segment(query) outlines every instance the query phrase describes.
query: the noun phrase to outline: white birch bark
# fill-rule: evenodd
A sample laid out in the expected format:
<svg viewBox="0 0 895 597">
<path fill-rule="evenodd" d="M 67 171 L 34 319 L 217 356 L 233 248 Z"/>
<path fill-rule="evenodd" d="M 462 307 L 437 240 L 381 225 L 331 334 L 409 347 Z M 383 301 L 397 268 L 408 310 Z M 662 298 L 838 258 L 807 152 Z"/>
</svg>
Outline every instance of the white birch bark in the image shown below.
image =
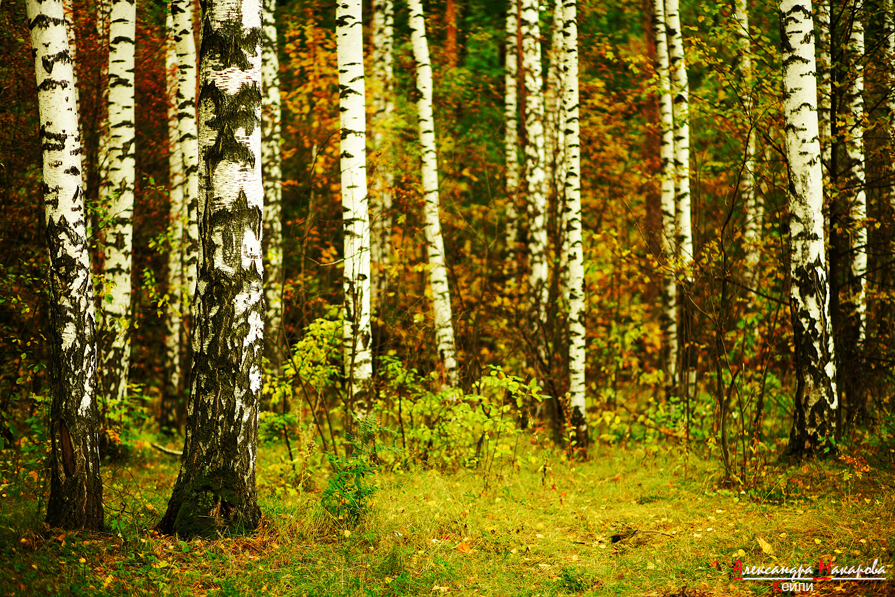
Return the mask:
<svg viewBox="0 0 895 597">
<path fill-rule="evenodd" d="M 665 17 L 664 0 L 654 0 L 654 17 L 653 24 L 656 42 L 657 62 L 656 68 L 659 85 L 660 129 L 660 183 L 661 195 L 660 204 L 662 229 L 661 242 L 662 251 L 665 262 L 665 274 L 662 290 L 663 309 L 661 319 L 661 324 L 666 345 L 666 357 L 667 387 L 674 388 L 677 384 L 678 343 L 677 311 L 676 307 L 677 287 L 676 266 L 677 248 L 675 228 L 675 165 L 674 128 L 670 73 Z"/>
<path fill-rule="evenodd" d="M 564 154 L 565 150 L 564 131 L 565 120 L 564 107 L 564 88 L 563 79 L 565 54 L 563 44 L 564 0 L 555 0 L 554 19 L 549 56 L 547 83 L 544 95 L 545 111 L 545 153 L 546 157 L 545 174 L 551 192 L 557 196 L 561 206 L 565 175 Z M 565 223 L 561 222 L 559 228 L 565 231 Z M 562 207 L 558 212 L 563 213 Z M 563 263 L 564 269 L 568 264 Z"/>
<path fill-rule="evenodd" d="M 172 396 L 180 388 L 181 368 L 181 343 L 183 280 L 183 262 L 184 192 L 183 154 L 180 138 L 179 120 L 177 116 L 178 94 L 178 74 L 174 35 L 174 21 L 170 10 L 166 18 L 166 84 L 168 100 L 169 163 L 170 183 L 168 273 L 167 278 L 168 298 L 165 316 L 166 338 L 165 372 L 167 386 L 164 398 L 170 406 Z M 162 414 L 170 419 L 170 412 Z"/>
<path fill-rule="evenodd" d="M 536 339 L 541 335 L 540 326 L 545 321 L 548 291 L 547 228 L 546 217 L 547 213 L 545 156 L 543 78 L 541 72 L 541 54 L 538 0 L 521 0 L 522 41 L 522 63 L 526 94 L 525 101 L 525 125 L 527 141 L 525 147 L 525 174 L 527 185 L 527 209 L 529 221 L 529 252 L 531 305 L 534 317 L 534 326 L 530 331 Z M 538 338 L 537 345 L 542 344 Z"/>
<path fill-rule="evenodd" d="M 569 252 L 569 361 L 570 383 L 569 390 L 571 414 L 570 422 L 575 430 L 577 447 L 587 449 L 587 434 L 585 380 L 586 358 L 585 297 L 580 180 L 579 80 L 577 16 L 577 0 L 565 0 L 563 16 L 563 98 L 565 119 L 564 130 L 565 177 L 564 192 L 568 214 L 565 218 Z"/>
<path fill-rule="evenodd" d="M 343 281 L 344 297 L 344 317 L 343 346 L 346 375 L 349 381 L 353 409 L 358 416 L 363 417 L 367 415 L 371 406 L 372 355 L 370 269 L 370 226 L 367 190 L 365 137 L 366 133 L 365 94 L 361 0 L 338 0 L 336 16 L 338 61 L 339 67 L 341 148 L 341 186 L 343 217 L 344 267 Z"/>
<path fill-rule="evenodd" d="M 267 356 L 275 371 L 279 371 L 282 352 L 285 345 L 283 325 L 283 274 L 282 204 L 281 133 L 281 102 L 279 84 L 278 42 L 275 18 L 276 0 L 263 0 L 264 36 L 262 70 L 263 103 L 262 108 L 262 145 L 261 149 L 263 180 L 265 196 L 264 238 L 266 245 L 265 259 L 266 273 L 265 291 L 267 332 L 265 336 L 267 344 Z"/>
<path fill-rule="evenodd" d="M 95 376 L 97 368 L 96 327 L 89 249 L 86 236 L 85 205 L 81 185 L 81 148 L 74 90 L 74 73 L 66 31 L 62 0 L 30 0 L 26 3 L 32 47 L 34 52 L 43 163 L 42 197 L 50 261 L 49 281 L 51 296 L 52 329 L 50 334 L 52 345 L 52 402 L 49 433 L 51 441 L 50 490 L 46 521 L 51 527 L 103 529 L 102 484 L 98 443 L 99 426 L 95 395 Z"/>
<path fill-rule="evenodd" d="M 391 252 L 392 208 L 394 181 L 393 162 L 389 156 L 386 132 L 394 111 L 393 89 L 394 85 L 394 59 L 393 55 L 394 35 L 394 0 L 374 0 L 372 26 L 374 95 L 373 144 L 379 155 L 373 178 L 374 188 L 370 198 L 371 224 L 371 255 L 373 263 L 378 264 L 379 268 L 372 286 L 373 291 L 372 302 L 376 305 L 385 290 L 387 279 L 386 274 Z"/>
<path fill-rule="evenodd" d="M 676 211 L 676 238 L 678 256 L 686 263 L 694 258 L 691 221 L 689 166 L 689 86 L 685 58 L 678 0 L 665 0 L 667 36 L 673 100 L 675 163 Z M 684 279 L 690 278 L 684 269 Z"/>
<path fill-rule="evenodd" d="M 185 223 L 183 230 L 183 275 L 186 292 L 183 298 L 183 314 L 190 313 L 192 300 L 195 291 L 198 272 L 199 238 L 198 221 L 200 212 L 198 135 L 196 106 L 197 88 L 197 59 L 193 19 L 193 0 L 172 0 L 171 6 L 174 23 L 174 36 L 178 67 L 177 98 L 177 113 L 183 164 L 184 180 L 183 191 L 186 210 Z"/>
<path fill-rule="evenodd" d="M 424 16 L 421 0 L 408 0 L 410 19 L 411 39 L 416 67 L 416 83 L 418 94 L 419 129 L 422 152 L 422 187 L 425 203 L 425 228 L 426 246 L 429 265 L 429 280 L 431 288 L 435 320 L 436 348 L 444 368 L 444 379 L 447 387 L 455 387 L 458 381 L 455 342 L 452 322 L 451 303 L 440 222 L 436 140 L 432 98 L 433 93 L 432 70 L 426 36 Z"/>
<path fill-rule="evenodd" d="M 746 278 L 752 288 L 756 288 L 758 262 L 760 254 L 759 247 L 761 236 L 763 210 L 759 208 L 755 182 L 755 134 L 756 116 L 753 109 L 752 90 L 753 83 L 752 74 L 751 49 L 747 0 L 736 0 L 735 5 L 736 34 L 738 49 L 738 73 L 741 80 L 743 103 L 748 128 L 743 159 L 742 173 L 739 183 L 739 190 L 746 216 L 743 234 L 745 247 L 745 256 Z"/>
<path fill-rule="evenodd" d="M 507 248 L 512 251 L 517 242 L 518 230 L 516 207 L 519 191 L 519 173 L 518 152 L 519 148 L 518 131 L 518 74 L 519 0 L 508 0 L 507 5 L 505 64 L 505 127 L 506 193 L 506 208 L 505 212 L 506 226 Z"/>
<path fill-rule="evenodd" d="M 217 537 L 219 533 L 256 528 L 260 520 L 255 484 L 259 402 L 261 394 L 264 323 L 262 245 L 264 198 L 261 167 L 262 41 L 262 0 L 209 0 L 203 4 L 198 133 L 200 196 L 200 251 L 192 336 L 191 387 L 186 435 L 181 467 L 166 513 L 159 524 L 161 531 L 187 537 L 197 535 Z"/>
<path fill-rule="evenodd" d="M 107 207 L 109 220 L 104 245 L 104 281 L 108 294 L 103 303 L 104 344 L 102 358 L 102 389 L 108 401 L 119 402 L 126 398 L 130 356 L 131 292 L 134 185 L 135 177 L 134 130 L 135 112 L 134 59 L 136 14 L 134 1 L 112 0 L 110 20 L 109 85 L 109 125 L 110 135 L 108 177 L 109 182 Z"/>
<path fill-rule="evenodd" d="M 795 354 L 798 382 L 795 404 L 795 417 L 789 450 L 795 454 L 812 453 L 823 437 L 830 436 L 836 423 L 830 412 L 837 408 L 836 375 L 830 319 L 829 298 L 824 241 L 823 195 L 817 108 L 816 66 L 811 7 L 810 0 L 783 0 L 780 4 L 784 90 L 784 110 L 786 146 L 790 183 L 791 303 L 795 340 Z"/>
<path fill-rule="evenodd" d="M 864 14 L 863 0 L 852 0 L 849 4 L 852 14 L 852 24 L 848 44 L 848 52 L 851 69 L 851 78 L 846 99 L 848 112 L 846 146 L 849 165 L 848 187 L 849 191 L 846 195 L 848 199 L 850 226 L 850 271 L 853 282 L 849 300 L 854 307 L 859 344 L 864 342 L 865 334 L 866 307 L 865 300 L 865 276 L 867 268 L 867 253 L 868 231 L 865 221 L 867 210 L 866 179 L 864 163 L 864 54 L 865 50 L 863 18 Z"/>
</svg>

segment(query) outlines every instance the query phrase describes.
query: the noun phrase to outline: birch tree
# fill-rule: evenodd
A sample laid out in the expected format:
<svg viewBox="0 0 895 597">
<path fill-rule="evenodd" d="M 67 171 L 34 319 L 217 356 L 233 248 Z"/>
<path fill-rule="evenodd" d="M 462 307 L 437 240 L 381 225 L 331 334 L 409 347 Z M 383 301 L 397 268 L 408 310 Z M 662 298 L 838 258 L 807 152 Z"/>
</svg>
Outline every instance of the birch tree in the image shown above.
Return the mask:
<svg viewBox="0 0 895 597">
<path fill-rule="evenodd" d="M 529 224 L 528 248 L 530 272 L 531 304 L 534 316 L 534 326 L 531 332 L 537 339 L 541 334 L 540 326 L 545 322 L 548 291 L 547 278 L 548 274 L 546 217 L 547 213 L 545 155 L 543 79 L 541 72 L 541 53 L 538 0 L 521 0 L 522 46 L 522 63 L 525 88 L 525 124 L 526 134 L 525 157 L 525 174 L 527 186 L 527 212 Z M 540 352 L 541 340 L 536 340 Z"/>
<path fill-rule="evenodd" d="M 563 83 L 565 54 L 564 49 L 564 0 L 555 0 L 554 19 L 549 57 L 547 84 L 544 96 L 545 110 L 545 175 L 553 195 L 557 196 L 559 203 L 563 202 L 561 194 L 565 183 L 565 170 L 564 155 L 565 151 L 564 130 L 565 123 L 564 104 L 564 87 Z M 561 208 L 558 213 L 564 213 Z M 561 225 L 561 230 L 566 227 Z"/>
<path fill-rule="evenodd" d="M 343 355 L 353 409 L 360 416 L 366 416 L 370 408 L 372 369 L 372 345 L 370 298 L 370 228 L 366 173 L 366 140 L 365 89 L 363 55 L 363 33 L 361 0 L 338 0 L 336 16 L 338 61 L 339 67 L 341 150 L 341 186 L 343 217 L 344 266 L 343 282 L 344 304 Z"/>
<path fill-rule="evenodd" d="M 739 191 L 746 215 L 743 235 L 746 249 L 746 277 L 754 289 L 757 278 L 763 211 L 758 203 L 755 182 L 755 130 L 756 118 L 753 112 L 751 46 L 749 33 L 748 0 L 735 0 L 735 21 L 738 56 L 737 68 L 742 87 L 743 108 L 747 118 L 747 134 L 745 142 L 743 162 L 739 184 Z"/>
<path fill-rule="evenodd" d="M 196 99 L 197 92 L 196 53 L 193 19 L 193 4 L 191 0 L 172 0 L 171 8 L 174 24 L 174 37 L 178 68 L 177 93 L 177 114 L 184 180 L 183 188 L 186 222 L 183 228 L 183 273 L 184 285 L 187 290 L 182 304 L 183 313 L 189 313 L 191 309 L 191 297 L 195 291 L 198 272 L 199 238 L 198 222 L 199 190 L 199 162 Z"/>
<path fill-rule="evenodd" d="M 263 0 L 263 30 L 264 34 L 262 72 L 263 103 L 262 108 L 262 143 L 261 152 L 265 205 L 264 228 L 266 279 L 265 287 L 266 309 L 266 332 L 267 357 L 275 371 L 279 372 L 282 352 L 285 342 L 283 326 L 283 270 L 281 149 L 281 102 L 279 86 L 279 71 L 277 31 L 275 18 L 276 0 Z"/>
<path fill-rule="evenodd" d="M 255 485 L 259 398 L 261 393 L 264 320 L 262 254 L 263 187 L 261 177 L 261 105 L 262 15 L 261 0 L 207 0 L 202 17 L 203 42 L 201 47 L 199 120 L 200 238 L 199 274 L 194 305 L 193 360 L 186 436 L 180 471 L 165 514 L 159 524 L 160 531 L 186 536 L 209 536 L 255 528 L 260 520 Z"/>
<path fill-rule="evenodd" d="M 849 233 L 851 244 L 849 255 L 850 273 L 853 281 L 849 302 L 855 314 L 855 324 L 859 344 L 863 343 L 865 336 L 866 307 L 865 302 L 865 276 L 867 268 L 867 250 L 868 234 L 865 220 L 867 211 L 866 180 L 864 164 L 864 68 L 863 61 L 865 52 L 863 17 L 863 0 L 852 0 L 849 4 L 852 14 L 851 29 L 848 42 L 848 53 L 851 70 L 846 100 L 847 106 L 847 124 L 846 149 L 848 160 L 848 181 Z"/>
<path fill-rule="evenodd" d="M 679 346 L 684 348 L 680 355 L 679 381 L 683 397 L 689 396 L 695 384 L 696 374 L 695 352 L 691 342 L 692 332 L 690 323 L 692 307 L 689 303 L 690 277 L 689 264 L 694 257 L 693 239 L 691 221 L 691 205 L 689 171 L 689 85 L 686 67 L 678 0 L 665 0 L 665 9 L 673 110 L 675 169 L 674 183 L 676 192 L 675 201 L 675 224 L 676 254 L 682 267 L 680 278 L 685 292 L 677 294 L 680 306 L 678 326 Z M 682 375 L 686 371 L 686 380 Z"/>
<path fill-rule="evenodd" d="M 887 133 L 887 139 L 890 144 L 895 145 L 895 0 L 885 0 L 884 7 L 885 63 L 888 67 L 886 71 L 889 92 L 886 97 L 887 118 L 884 126 Z M 890 181 L 885 190 L 889 209 L 895 212 L 895 164 L 890 164 Z"/>
<path fill-rule="evenodd" d="M 173 16 L 170 10 L 166 17 L 166 85 L 168 100 L 169 166 L 170 179 L 168 272 L 167 278 L 168 298 L 165 319 L 166 334 L 165 371 L 165 387 L 160 418 L 160 427 L 171 429 L 175 424 L 176 397 L 179 391 L 181 376 L 181 334 L 182 330 L 183 262 L 184 186 L 183 159 L 178 116 L 178 75 Z"/>
<path fill-rule="evenodd" d="M 99 422 L 95 397 L 95 376 L 97 368 L 95 318 L 89 249 L 86 236 L 85 202 L 81 187 L 81 149 L 74 91 L 74 74 L 66 31 L 62 0 L 28 0 L 26 6 L 35 65 L 43 162 L 42 194 L 50 262 L 49 278 L 52 322 L 49 335 L 52 343 L 51 378 L 52 401 L 49 430 L 51 448 L 50 469 L 50 489 L 46 522 L 52 527 L 99 530 L 103 528 L 102 484 L 98 443 Z"/>
<path fill-rule="evenodd" d="M 373 97 L 374 112 L 373 131 L 373 143 L 380 156 L 373 177 L 374 190 L 370 198 L 371 228 L 371 259 L 381 268 L 372 284 L 373 294 L 371 300 L 375 305 L 383 294 L 387 280 L 386 270 L 390 260 L 391 246 L 390 239 L 392 227 L 392 196 L 394 185 L 394 174 L 391 160 L 385 152 L 387 145 L 386 130 L 394 112 L 393 90 L 394 86 L 394 59 L 393 55 L 394 35 L 394 0 L 374 0 L 372 25 L 373 55 L 373 76 L 376 90 Z"/>
<path fill-rule="evenodd" d="M 569 266 L 569 322 L 570 422 L 575 432 L 576 445 L 586 451 L 588 443 L 586 415 L 585 376 L 586 361 L 585 296 L 580 179 L 579 88 L 577 14 L 577 0 L 566 0 L 562 14 L 563 18 L 563 95 L 565 122 L 564 129 L 565 179 L 564 183 L 566 235 L 569 248 L 568 262 Z"/>
<path fill-rule="evenodd" d="M 136 19 L 135 3 L 131 0 L 112 0 L 109 30 L 110 43 L 109 60 L 109 152 L 107 206 L 109 222 L 105 233 L 104 252 L 104 284 L 108 293 L 103 302 L 102 390 L 110 403 L 120 403 L 126 397 L 130 356 L 130 339 L 132 252 L 135 163 L 134 145 L 135 137 L 134 51 Z"/>
<path fill-rule="evenodd" d="M 838 406 L 835 385 L 836 374 L 830 322 L 829 295 L 824 244 L 823 197 L 817 107 L 816 65 L 811 5 L 809 0 L 783 0 L 780 4 L 784 93 L 785 145 L 789 165 L 790 195 L 791 305 L 794 333 L 796 370 L 798 385 L 795 398 L 794 419 L 788 451 L 795 456 L 811 455 L 833 434 L 835 426 L 834 412 Z"/>
<path fill-rule="evenodd" d="M 507 246 L 511 251 L 516 245 L 518 233 L 516 205 L 519 193 L 518 134 L 518 101 L 517 97 L 518 75 L 519 0 L 508 0 L 506 27 L 505 72 L 505 127 L 506 193 L 507 197 L 505 214 Z"/>
<path fill-rule="evenodd" d="M 664 0 L 654 0 L 654 17 L 653 24 L 656 42 L 657 61 L 656 68 L 659 87 L 660 125 L 660 157 L 661 221 L 662 225 L 661 244 L 665 265 L 665 277 L 662 289 L 663 306 L 661 324 L 666 345 L 665 354 L 667 378 L 666 388 L 671 389 L 677 385 L 678 337 L 676 300 L 677 294 L 676 262 L 677 248 L 675 226 L 675 165 L 674 126 L 668 49 L 666 32 Z"/>
<path fill-rule="evenodd" d="M 457 385 L 456 350 L 452 320 L 451 303 L 440 222 L 436 139 L 432 99 L 433 89 L 431 64 L 426 36 L 424 16 L 421 0 L 408 0 L 410 19 L 411 39 L 416 70 L 417 104 L 419 115 L 419 131 L 422 155 L 422 188 L 425 204 L 425 236 L 435 323 L 436 349 L 443 365 L 445 382 L 449 388 Z"/>
</svg>

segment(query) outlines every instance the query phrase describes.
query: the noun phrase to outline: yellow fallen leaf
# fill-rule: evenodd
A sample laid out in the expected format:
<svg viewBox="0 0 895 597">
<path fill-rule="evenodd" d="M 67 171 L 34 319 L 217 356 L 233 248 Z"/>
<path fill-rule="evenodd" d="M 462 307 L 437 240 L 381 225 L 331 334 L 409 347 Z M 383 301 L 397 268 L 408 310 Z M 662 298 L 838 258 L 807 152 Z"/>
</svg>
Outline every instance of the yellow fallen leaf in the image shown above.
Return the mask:
<svg viewBox="0 0 895 597">
<path fill-rule="evenodd" d="M 465 541 L 462 541 L 456 548 L 457 551 L 461 553 L 470 553 L 472 550 L 471 546 Z"/>
<path fill-rule="evenodd" d="M 761 537 L 757 537 L 756 539 L 762 550 L 766 555 L 773 555 L 773 549 L 771 545 Z"/>
</svg>

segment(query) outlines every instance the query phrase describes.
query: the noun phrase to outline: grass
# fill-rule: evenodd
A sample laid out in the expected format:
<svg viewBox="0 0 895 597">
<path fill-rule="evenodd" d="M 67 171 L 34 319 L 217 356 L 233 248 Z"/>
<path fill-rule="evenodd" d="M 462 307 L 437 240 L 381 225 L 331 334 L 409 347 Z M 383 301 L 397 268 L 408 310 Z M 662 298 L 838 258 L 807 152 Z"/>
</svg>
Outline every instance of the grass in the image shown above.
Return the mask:
<svg viewBox="0 0 895 597">
<path fill-rule="evenodd" d="M 468 595 L 524 596 L 555 595 L 702 597 L 772 594 L 770 583 L 735 581 L 732 569 L 737 558 L 747 565 L 816 565 L 821 556 L 837 557 L 836 563 L 868 564 L 877 559 L 890 570 L 893 562 L 895 497 L 891 470 L 851 476 L 840 462 L 811 463 L 798 467 L 770 466 L 753 494 L 716 487 L 717 466 L 683 455 L 677 447 L 657 449 L 597 447 L 588 463 L 575 463 L 547 450 L 532 451 L 520 468 L 497 461 L 488 472 L 469 470 L 447 473 L 430 470 L 378 473 L 369 511 L 358 525 L 347 526 L 320 507 L 320 491 L 327 485 L 326 473 L 320 469 L 302 488 L 283 487 L 281 452 L 275 445 L 262 455 L 258 475 L 264 526 L 251 536 L 184 541 L 150 531 L 163 510 L 177 474 L 178 460 L 142 450 L 126 466 L 105 469 L 107 534 L 67 533 L 43 528 L 39 484 L 32 478 L 4 485 L 0 506 L 0 595 L 181 595 L 193 597 L 254 595 L 329 596 Z M 892 595 L 890 583 L 814 583 L 815 595 Z"/>
</svg>

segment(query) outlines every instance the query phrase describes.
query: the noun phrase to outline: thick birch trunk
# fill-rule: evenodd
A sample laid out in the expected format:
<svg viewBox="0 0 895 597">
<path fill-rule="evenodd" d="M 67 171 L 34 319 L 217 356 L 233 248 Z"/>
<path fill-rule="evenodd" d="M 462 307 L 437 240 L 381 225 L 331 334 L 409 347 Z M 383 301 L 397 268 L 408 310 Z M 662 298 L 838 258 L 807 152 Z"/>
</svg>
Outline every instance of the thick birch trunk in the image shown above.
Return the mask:
<svg viewBox="0 0 895 597">
<path fill-rule="evenodd" d="M 169 103 L 168 110 L 169 160 L 170 184 L 168 274 L 167 278 L 168 298 L 165 320 L 166 329 L 165 384 L 160 420 L 160 427 L 172 429 L 177 425 L 176 406 L 181 384 L 181 346 L 182 328 L 183 266 L 184 190 L 183 157 L 177 113 L 178 95 L 177 87 L 178 81 L 177 60 L 175 46 L 173 16 L 169 10 L 166 20 L 167 37 L 166 42 L 166 84 Z"/>
<path fill-rule="evenodd" d="M 388 279 L 387 272 L 391 254 L 392 204 L 394 183 L 393 162 L 388 155 L 386 134 L 394 109 L 393 91 L 394 85 L 394 60 L 393 56 L 394 34 L 394 0 L 375 0 L 373 4 L 373 76 L 375 85 L 374 102 L 373 141 L 374 146 L 379 155 L 373 178 L 373 192 L 370 197 L 371 227 L 371 259 L 379 268 L 372 285 L 373 293 L 371 300 L 374 306 L 380 301 L 385 291 Z"/>
<path fill-rule="evenodd" d="M 261 393 L 264 320 L 262 254 L 263 189 L 261 171 L 261 101 L 262 20 L 261 0 L 223 1 L 210 0 L 204 4 L 199 116 L 201 243 L 193 334 L 193 359 L 187 431 L 180 472 L 159 530 L 184 536 L 216 536 L 221 532 L 239 532 L 257 527 L 260 520 L 255 484 L 259 398 Z"/>
<path fill-rule="evenodd" d="M 336 16 L 338 61 L 339 65 L 341 152 L 341 187 L 343 214 L 344 270 L 343 278 L 344 306 L 343 354 L 353 410 L 360 417 L 365 417 L 369 412 L 371 405 L 372 357 L 370 259 L 370 226 L 367 190 L 365 137 L 366 133 L 365 94 L 361 0 L 339 0 Z"/>
<path fill-rule="evenodd" d="M 835 419 L 831 414 L 838 406 L 835 385 L 836 374 L 830 321 L 829 300 L 824 242 L 823 195 L 818 124 L 815 52 L 810 0 L 783 0 L 780 5 L 784 86 L 784 114 L 786 129 L 786 151 L 790 169 L 791 306 L 793 322 L 798 385 L 795 401 L 794 421 L 788 451 L 797 456 L 813 454 L 835 431 Z"/>
<path fill-rule="evenodd" d="M 285 341 L 283 323 L 283 267 L 281 153 L 280 149 L 281 131 L 281 101 L 280 97 L 277 31 L 275 19 L 276 0 L 262 0 L 264 13 L 264 36 L 262 70 L 263 105 L 262 110 L 262 145 L 261 149 L 265 207 L 264 226 L 266 281 L 265 287 L 266 309 L 266 354 L 274 370 L 279 373 Z"/>
<path fill-rule="evenodd" d="M 198 136 L 196 106 L 197 85 L 196 66 L 197 62 L 195 41 L 193 31 L 193 0 L 172 0 L 171 8 L 174 21 L 174 35 L 178 66 L 177 99 L 177 112 L 185 182 L 183 188 L 186 211 L 186 222 L 183 230 L 184 236 L 183 274 L 186 291 L 183 302 L 183 313 L 191 313 L 191 298 L 195 292 L 198 271 L 199 239 L 198 222 L 200 210 Z"/>
<path fill-rule="evenodd" d="M 49 431 L 51 444 L 50 487 L 46 523 L 53 527 L 99 530 L 103 527 L 102 485 L 98 444 L 99 423 L 95 397 L 95 377 L 97 366 L 95 319 L 89 250 L 86 237 L 85 207 L 81 184 L 81 149 L 75 105 L 73 68 L 65 26 L 62 0 L 28 0 L 27 11 L 34 53 L 40 123 L 40 139 L 43 149 L 43 197 L 46 229 L 50 258 L 50 281 L 52 322 L 52 402 Z"/>
<path fill-rule="evenodd" d="M 518 228 L 516 206 L 519 191 L 518 134 L 518 72 L 519 0 L 508 0 L 508 6 L 506 26 L 505 75 L 505 127 L 506 191 L 507 196 L 505 213 L 506 223 L 507 247 L 509 251 L 513 250 L 517 242 Z"/>
<path fill-rule="evenodd" d="M 848 52 L 851 69 L 851 79 L 846 100 L 848 112 L 846 144 L 846 148 L 849 164 L 848 189 L 850 252 L 850 272 L 853 280 L 849 300 L 855 315 L 855 324 L 859 344 L 863 343 L 865 336 L 866 307 L 865 300 L 865 276 L 867 268 L 867 251 L 868 233 L 865 221 L 867 210 L 866 181 L 864 162 L 864 66 L 863 62 L 865 51 L 863 17 L 863 0 L 854 0 L 848 4 L 852 10 L 852 25 L 848 45 Z"/>
<path fill-rule="evenodd" d="M 753 82 L 752 77 L 751 46 L 749 32 L 748 5 L 747 0 L 736 0 L 735 5 L 736 33 L 739 57 L 738 66 L 738 73 L 741 80 L 743 92 L 743 105 L 747 118 L 748 129 L 743 160 L 742 173 L 739 183 L 740 197 L 746 214 L 744 232 L 746 278 L 751 288 L 757 288 L 758 275 L 757 271 L 760 255 L 759 246 L 761 235 L 763 210 L 759 208 L 755 182 L 755 134 L 756 116 L 753 109 L 752 90 Z"/>
<path fill-rule="evenodd" d="M 563 15 L 563 82 L 563 97 L 565 120 L 564 133 L 565 175 L 566 233 L 569 249 L 568 259 L 569 267 L 569 320 L 570 422 L 575 431 L 577 446 L 586 452 L 588 441 L 586 414 L 585 378 L 586 360 L 585 298 L 580 181 L 580 153 L 578 64 L 577 0 L 566 0 Z"/>
<path fill-rule="evenodd" d="M 431 287 L 435 321 L 436 348 L 444 368 L 444 379 L 448 387 L 455 387 L 458 381 L 455 342 L 452 322 L 451 303 L 440 222 L 436 140 L 432 98 L 433 93 L 432 72 L 426 36 L 424 16 L 421 0 L 408 0 L 410 18 L 411 38 L 416 66 L 416 83 L 418 94 L 419 130 L 422 149 L 422 187 L 425 203 L 425 228 L 426 246 L 429 265 L 429 281 Z"/>
<path fill-rule="evenodd" d="M 540 351 L 544 351 L 541 327 L 545 321 L 548 292 L 547 228 L 546 223 L 547 207 L 546 190 L 543 80 L 541 72 L 541 53 L 538 0 L 522 0 L 521 5 L 523 71 L 526 95 L 525 100 L 525 124 L 527 141 L 525 147 L 525 173 L 527 185 L 527 207 L 529 222 L 529 252 L 531 305 L 534 318 L 531 332 Z"/>
<path fill-rule="evenodd" d="M 669 59 L 666 30 L 664 0 L 654 0 L 654 17 L 653 24 L 656 42 L 657 62 L 656 68 L 659 85 L 660 131 L 660 154 L 661 162 L 660 179 L 661 197 L 662 249 L 665 271 L 665 277 L 662 289 L 663 309 L 661 319 L 661 325 L 666 344 L 665 358 L 667 375 L 666 386 L 666 393 L 672 392 L 677 385 L 678 343 L 677 311 L 676 307 L 677 287 L 676 265 L 677 249 L 675 226 L 675 165 L 674 128 Z"/>
<path fill-rule="evenodd" d="M 107 207 L 110 220 L 105 233 L 104 254 L 104 283 L 109 292 L 103 303 L 102 390 L 110 404 L 119 403 L 125 399 L 127 391 L 130 351 L 132 249 L 135 166 L 135 112 L 134 59 L 136 15 L 135 4 L 126 0 L 112 0 L 110 20 L 109 86 L 109 127 L 110 133 Z"/>
</svg>

